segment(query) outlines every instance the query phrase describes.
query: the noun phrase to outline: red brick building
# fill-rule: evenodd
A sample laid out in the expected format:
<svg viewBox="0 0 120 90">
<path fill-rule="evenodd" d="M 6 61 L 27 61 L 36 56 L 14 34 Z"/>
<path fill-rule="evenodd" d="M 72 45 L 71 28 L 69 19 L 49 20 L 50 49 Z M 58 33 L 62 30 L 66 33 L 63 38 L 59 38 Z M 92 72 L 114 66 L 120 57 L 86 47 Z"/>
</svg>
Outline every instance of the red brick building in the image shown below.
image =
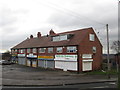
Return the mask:
<svg viewBox="0 0 120 90">
<path fill-rule="evenodd" d="M 120 68 L 120 53 L 116 53 L 118 54 L 115 54 L 115 57 L 116 65 L 117 63 Z"/>
<path fill-rule="evenodd" d="M 102 46 L 100 42 L 93 29 L 94 28 L 86 28 L 84 29 L 76 30 L 60 33 L 56 33 L 52 30 L 50 30 L 49 35 L 43 36 L 42 36 L 40 32 L 37 33 L 37 37 L 33 37 L 33 35 L 30 36 L 30 38 L 28 38 L 22 42 L 12 48 L 11 49 L 13 57 L 13 59 L 16 55 L 18 58 L 18 63 L 21 64 L 34 67 L 40 67 L 49 68 L 62 69 L 65 71 L 69 70 L 70 71 L 76 71 L 80 72 L 83 71 L 87 71 L 96 70 L 101 68 L 102 58 Z"/>
</svg>

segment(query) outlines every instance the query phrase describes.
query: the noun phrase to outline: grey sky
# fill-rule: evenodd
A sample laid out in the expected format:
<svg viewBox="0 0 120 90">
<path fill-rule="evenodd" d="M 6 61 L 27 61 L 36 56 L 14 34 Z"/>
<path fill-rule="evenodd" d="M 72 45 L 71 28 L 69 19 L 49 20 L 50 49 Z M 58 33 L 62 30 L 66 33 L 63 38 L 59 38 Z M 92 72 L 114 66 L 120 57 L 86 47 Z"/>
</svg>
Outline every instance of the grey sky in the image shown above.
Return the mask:
<svg viewBox="0 0 120 90">
<path fill-rule="evenodd" d="M 118 0 L 0 0 L 0 29 L 2 40 L 2 51 L 9 50 L 10 48 L 24 40 L 32 34 L 36 37 L 37 32 L 41 32 L 43 36 L 44 35 L 48 34 L 49 30 L 52 29 L 57 33 L 67 31 L 74 30 L 82 28 L 91 27 L 93 27 L 96 33 L 99 32 L 99 34 L 97 34 L 103 45 L 103 52 L 106 53 L 106 29 L 104 25 L 109 24 L 110 44 L 111 46 L 112 41 L 117 40 L 118 38 Z M 110 52 L 113 53 L 113 51 Z"/>
</svg>

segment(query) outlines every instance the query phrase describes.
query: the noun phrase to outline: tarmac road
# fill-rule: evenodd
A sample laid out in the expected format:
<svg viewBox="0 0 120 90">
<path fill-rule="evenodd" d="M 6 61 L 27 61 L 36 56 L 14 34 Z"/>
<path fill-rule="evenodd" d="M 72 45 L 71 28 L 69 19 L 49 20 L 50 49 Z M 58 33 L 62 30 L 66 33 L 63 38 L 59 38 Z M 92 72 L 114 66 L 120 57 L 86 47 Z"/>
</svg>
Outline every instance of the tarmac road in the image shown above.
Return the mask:
<svg viewBox="0 0 120 90">
<path fill-rule="evenodd" d="M 73 88 L 86 89 L 90 88 L 94 89 L 99 88 L 101 89 L 106 88 L 110 88 L 115 89 L 116 87 L 116 81 L 117 79 L 114 75 L 110 80 L 106 79 L 106 76 L 96 75 L 86 75 L 82 73 L 83 74 L 79 74 L 68 72 L 64 72 L 59 70 L 55 70 L 39 68 L 35 68 L 23 66 L 21 65 L 14 64 L 12 65 L 5 65 L 1 68 L 3 68 L 2 77 L 2 84 L 4 89 L 3 90 L 5 89 L 18 87 L 19 88 Z"/>
<path fill-rule="evenodd" d="M 2 87 L 5 88 L 78 88 L 83 90 L 84 89 L 105 89 L 105 88 L 108 90 L 111 88 L 112 89 L 116 90 L 116 82 L 103 82 L 105 83 L 101 82 L 103 83 L 92 83 L 80 84 L 70 85 L 56 86 L 44 86 L 38 87 L 40 86 L 36 87 L 31 86 L 27 87 L 28 86 L 24 87 L 26 86 L 22 87 L 18 86 L 17 87 L 11 86 L 12 87 L 6 86 Z M 108 89 L 106 88 L 110 88 Z"/>
</svg>

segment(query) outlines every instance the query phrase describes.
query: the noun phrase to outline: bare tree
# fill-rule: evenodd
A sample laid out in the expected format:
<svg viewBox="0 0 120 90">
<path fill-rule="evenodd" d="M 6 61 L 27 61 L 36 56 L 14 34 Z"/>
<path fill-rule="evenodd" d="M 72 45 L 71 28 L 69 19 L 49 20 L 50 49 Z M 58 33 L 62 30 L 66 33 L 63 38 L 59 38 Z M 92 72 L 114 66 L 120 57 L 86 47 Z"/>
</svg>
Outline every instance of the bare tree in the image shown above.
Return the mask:
<svg viewBox="0 0 120 90">
<path fill-rule="evenodd" d="M 118 40 L 119 41 L 114 41 L 112 44 L 111 49 L 115 50 L 117 52 L 115 53 L 120 53 L 120 41 Z"/>
<path fill-rule="evenodd" d="M 11 59 L 11 55 L 9 50 L 5 51 L 7 52 L 2 53 L 2 59 L 5 60 L 10 60 Z"/>
</svg>

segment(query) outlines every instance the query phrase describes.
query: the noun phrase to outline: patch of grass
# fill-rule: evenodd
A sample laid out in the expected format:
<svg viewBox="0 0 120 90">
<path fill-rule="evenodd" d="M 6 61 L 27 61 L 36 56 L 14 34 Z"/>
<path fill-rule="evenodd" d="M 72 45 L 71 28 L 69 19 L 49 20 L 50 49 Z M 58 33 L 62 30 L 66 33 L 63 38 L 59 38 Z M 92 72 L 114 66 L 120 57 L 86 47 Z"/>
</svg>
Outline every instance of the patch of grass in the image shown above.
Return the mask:
<svg viewBox="0 0 120 90">
<path fill-rule="evenodd" d="M 89 72 L 84 72 L 88 75 L 107 75 L 109 73 L 111 75 L 117 75 L 117 71 L 115 69 L 111 69 L 109 72 L 100 70 L 93 71 Z"/>
</svg>

